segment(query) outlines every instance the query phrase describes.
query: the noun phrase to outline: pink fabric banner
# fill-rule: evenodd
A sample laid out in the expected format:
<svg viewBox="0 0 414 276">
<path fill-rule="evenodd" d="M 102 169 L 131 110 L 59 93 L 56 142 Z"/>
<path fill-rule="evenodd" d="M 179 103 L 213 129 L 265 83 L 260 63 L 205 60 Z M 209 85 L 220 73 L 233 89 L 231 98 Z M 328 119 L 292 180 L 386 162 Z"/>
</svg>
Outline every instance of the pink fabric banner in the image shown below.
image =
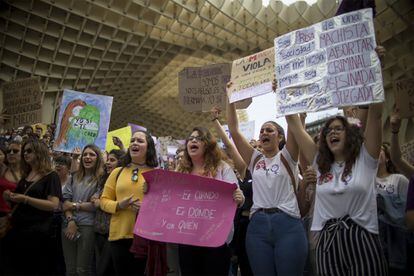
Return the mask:
<svg viewBox="0 0 414 276">
<path fill-rule="evenodd" d="M 144 197 L 134 230 L 135 234 L 148 239 L 164 242 L 210 247 L 217 247 L 224 244 L 232 228 L 237 204 L 233 200 L 232 195 L 237 185 L 209 178 L 157 169 L 143 174 L 149 186 L 149 191 Z"/>
</svg>

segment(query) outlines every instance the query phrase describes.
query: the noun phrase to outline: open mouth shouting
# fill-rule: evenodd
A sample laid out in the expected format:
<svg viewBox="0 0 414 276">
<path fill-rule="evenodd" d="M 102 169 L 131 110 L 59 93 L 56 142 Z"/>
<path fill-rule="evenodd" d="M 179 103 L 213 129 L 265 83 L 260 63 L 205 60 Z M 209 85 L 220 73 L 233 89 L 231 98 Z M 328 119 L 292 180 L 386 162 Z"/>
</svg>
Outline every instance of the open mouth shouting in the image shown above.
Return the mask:
<svg viewBox="0 0 414 276">
<path fill-rule="evenodd" d="M 189 153 L 196 153 L 199 149 L 200 148 L 199 145 L 195 144 L 197 143 L 193 143 L 189 145 L 188 150 L 189 148 Z"/>
<path fill-rule="evenodd" d="M 333 136 L 329 138 L 329 143 L 333 146 L 338 145 L 340 141 L 340 138 L 336 136 Z"/>
<path fill-rule="evenodd" d="M 270 138 L 266 136 L 265 136 L 263 137 L 262 137 L 260 141 L 261 141 L 262 145 L 263 144 L 270 142 Z"/>
<path fill-rule="evenodd" d="M 83 161 L 84 165 L 86 168 L 90 168 L 93 167 L 94 163 L 93 165 L 93 160 L 89 159 L 90 158 L 86 159 L 86 157 Z"/>
<path fill-rule="evenodd" d="M 132 146 L 130 149 L 131 154 L 135 155 L 139 154 L 140 151 L 138 146 Z"/>
</svg>

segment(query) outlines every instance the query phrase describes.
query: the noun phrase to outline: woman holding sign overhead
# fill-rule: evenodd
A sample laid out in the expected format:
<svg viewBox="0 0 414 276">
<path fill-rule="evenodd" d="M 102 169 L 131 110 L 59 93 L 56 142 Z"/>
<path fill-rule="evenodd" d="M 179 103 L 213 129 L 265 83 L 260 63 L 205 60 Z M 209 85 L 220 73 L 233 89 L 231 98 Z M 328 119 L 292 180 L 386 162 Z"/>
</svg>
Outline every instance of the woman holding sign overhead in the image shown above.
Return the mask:
<svg viewBox="0 0 414 276">
<path fill-rule="evenodd" d="M 238 183 L 237 177 L 228 163 L 225 162 L 226 158 L 224 153 L 220 150 L 215 139 L 207 129 L 202 127 L 195 127 L 190 135 L 186 140 L 186 145 L 184 155 L 179 164 L 177 171 L 190 174 L 208 177 L 232 183 Z M 182 275 L 228 275 L 230 266 L 230 250 L 228 246 L 234 233 L 230 232 L 227 243 L 220 247 L 216 248 L 212 248 L 184 245 L 179 246 L 179 260 Z M 234 201 L 240 206 L 244 201 L 244 195 L 238 187 L 233 194 Z"/>
<path fill-rule="evenodd" d="M 300 218 L 301 214 L 296 196 L 297 190 L 295 183 L 298 183 L 298 169 L 297 162 L 299 149 L 293 135 L 289 135 L 285 145 L 285 137 L 283 127 L 272 121 L 267 122 L 262 125 L 259 138 L 262 148 L 261 152 L 253 148 L 243 136 L 239 129 L 235 106 L 233 102 L 227 108 L 228 126 L 234 142 L 245 163 L 250 165 L 248 167 L 252 175 L 253 199 L 253 205 L 251 209 L 251 219 L 247 230 L 246 241 L 246 248 L 250 264 L 254 275 L 303 275 L 308 249 L 306 233 Z M 228 90 L 232 84 L 228 83 Z"/>
<path fill-rule="evenodd" d="M 103 211 L 112 214 L 110 223 L 109 238 L 112 257 L 116 275 L 144 275 L 146 263 L 146 259 L 136 259 L 130 251 L 134 236 L 133 231 L 137 214 L 144 194 L 144 178 L 141 174 L 158 166 L 154 141 L 150 135 L 144 131 L 137 131 L 132 136 L 131 141 L 123 166 L 112 171 L 107 180 L 100 200 L 100 206 Z"/>
<path fill-rule="evenodd" d="M 308 161 L 314 161 L 314 165 L 317 170 L 317 184 L 313 219 L 311 231 L 321 231 L 316 250 L 317 275 L 386 275 L 387 271 L 385 258 L 379 241 L 375 181 L 378 165 L 378 159 L 381 148 L 382 126 L 382 104 L 371 104 L 369 107 L 364 139 L 360 130 L 350 125 L 345 117 L 339 116 L 334 117 L 326 122 L 321 133 L 319 147 L 318 149 L 301 124 L 298 115 L 290 115 L 286 117 L 296 139 L 301 146 L 301 150 Z"/>
</svg>

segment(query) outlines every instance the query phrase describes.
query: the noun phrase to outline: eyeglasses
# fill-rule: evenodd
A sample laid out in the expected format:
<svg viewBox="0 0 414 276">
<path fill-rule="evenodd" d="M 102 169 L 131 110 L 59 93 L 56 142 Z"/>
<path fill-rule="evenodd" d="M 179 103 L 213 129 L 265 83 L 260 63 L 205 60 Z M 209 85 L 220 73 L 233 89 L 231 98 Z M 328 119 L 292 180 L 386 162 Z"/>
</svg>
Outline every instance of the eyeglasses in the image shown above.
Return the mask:
<svg viewBox="0 0 414 276">
<path fill-rule="evenodd" d="M 187 141 L 191 141 L 195 139 L 197 141 L 201 141 L 204 139 L 200 136 L 189 136 L 187 139 Z"/>
<path fill-rule="evenodd" d="M 333 131 L 336 133 L 339 133 L 345 130 L 346 129 L 342 126 L 336 126 L 332 128 L 325 128 L 323 131 L 323 133 L 326 137 L 329 134 Z"/>
<path fill-rule="evenodd" d="M 26 149 L 22 152 L 25 154 L 29 154 L 33 153 L 33 149 L 29 148 L 30 149 Z"/>
<path fill-rule="evenodd" d="M 7 154 L 16 154 L 20 152 L 20 150 L 18 149 L 9 149 L 5 152 L 7 152 Z"/>
<path fill-rule="evenodd" d="M 132 174 L 131 181 L 136 182 L 138 181 L 138 173 L 139 169 L 137 168 L 133 170 Z"/>
</svg>

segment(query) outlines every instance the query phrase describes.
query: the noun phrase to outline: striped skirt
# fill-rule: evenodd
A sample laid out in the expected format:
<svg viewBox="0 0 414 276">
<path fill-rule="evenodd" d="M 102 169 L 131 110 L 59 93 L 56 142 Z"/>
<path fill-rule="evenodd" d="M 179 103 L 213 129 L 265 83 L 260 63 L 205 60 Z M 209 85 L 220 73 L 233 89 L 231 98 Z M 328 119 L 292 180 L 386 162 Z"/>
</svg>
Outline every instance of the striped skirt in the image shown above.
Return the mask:
<svg viewBox="0 0 414 276">
<path fill-rule="evenodd" d="M 316 266 L 318 275 L 365 275 L 388 275 L 386 260 L 380 244 L 379 236 L 368 231 L 354 222 L 349 216 L 338 219 L 331 219 L 327 221 L 320 235 L 316 250 Z"/>
</svg>

